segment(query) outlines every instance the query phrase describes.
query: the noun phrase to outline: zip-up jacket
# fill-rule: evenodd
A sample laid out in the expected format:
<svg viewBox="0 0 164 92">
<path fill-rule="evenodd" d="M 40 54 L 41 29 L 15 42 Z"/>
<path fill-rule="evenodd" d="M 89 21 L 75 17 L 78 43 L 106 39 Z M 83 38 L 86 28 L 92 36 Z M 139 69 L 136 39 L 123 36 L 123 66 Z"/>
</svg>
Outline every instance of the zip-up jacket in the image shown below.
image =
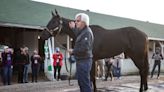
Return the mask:
<svg viewBox="0 0 164 92">
<path fill-rule="evenodd" d="M 93 34 L 90 28 L 88 27 L 83 28 L 85 29 L 79 30 L 73 30 L 77 32 L 78 31 L 80 31 L 76 34 L 76 38 L 75 45 L 73 51 L 73 53 L 77 59 L 81 59 L 92 58 L 93 56 L 92 52 L 93 46 L 93 41 L 94 39 Z"/>
</svg>

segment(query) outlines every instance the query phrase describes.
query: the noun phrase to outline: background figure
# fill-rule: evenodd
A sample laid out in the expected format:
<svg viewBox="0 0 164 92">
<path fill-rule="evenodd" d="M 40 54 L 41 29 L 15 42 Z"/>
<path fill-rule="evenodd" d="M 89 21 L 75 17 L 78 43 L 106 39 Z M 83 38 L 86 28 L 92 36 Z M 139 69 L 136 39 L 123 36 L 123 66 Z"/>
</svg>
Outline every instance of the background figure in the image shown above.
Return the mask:
<svg viewBox="0 0 164 92">
<path fill-rule="evenodd" d="M 37 79 L 40 65 L 41 59 L 40 55 L 37 54 L 39 53 L 35 50 L 34 49 L 33 55 L 31 57 L 31 62 L 32 76 L 32 82 L 35 82 L 33 81 L 37 82 Z"/>
<path fill-rule="evenodd" d="M 53 61 L 54 71 L 54 79 L 56 79 L 56 71 L 58 71 L 58 75 L 57 80 L 61 79 L 60 75 L 61 69 L 61 68 L 63 64 L 62 59 L 63 61 L 63 55 L 60 51 L 59 47 L 56 48 L 56 53 L 53 54 L 53 58 L 54 62 Z"/>
<path fill-rule="evenodd" d="M 23 77 L 23 81 L 24 83 L 28 83 L 28 70 L 30 62 L 29 59 L 28 48 L 26 47 L 22 49 L 24 50 L 23 51 L 25 56 L 25 61 L 24 68 L 24 72 L 23 75 L 24 73 Z"/>
<path fill-rule="evenodd" d="M 18 83 L 23 83 L 23 76 L 24 68 L 25 60 L 25 56 L 23 50 L 23 48 L 19 48 L 18 51 L 17 49 L 14 57 L 14 64 L 18 71 Z"/>
<path fill-rule="evenodd" d="M 155 63 L 154 61 L 154 65 L 151 73 L 151 77 L 152 79 L 153 75 L 155 69 L 157 65 L 158 66 L 158 70 L 157 79 L 159 79 L 160 72 L 161 62 L 162 58 L 163 60 L 163 56 L 162 56 L 160 47 L 156 47 L 155 52 L 156 53 L 153 53 L 152 59 L 154 59 Z"/>
<path fill-rule="evenodd" d="M 115 61 L 114 62 L 114 74 L 116 75 L 117 79 L 122 79 L 120 78 L 121 76 L 121 64 L 123 61 L 124 57 L 124 53 L 121 53 L 121 54 L 114 57 Z"/>
<path fill-rule="evenodd" d="M 97 79 L 100 79 L 98 78 L 103 79 L 104 71 L 104 59 L 102 59 L 97 61 L 96 62 L 96 67 L 97 65 L 96 69 L 97 67 L 97 72 L 96 73 Z"/>
<path fill-rule="evenodd" d="M 7 47 L 4 47 L 4 52 L 2 54 L 2 60 L 3 74 L 3 84 L 6 85 L 10 85 L 11 83 L 12 70 L 13 66 L 12 67 L 13 59 L 13 50 Z"/>
<path fill-rule="evenodd" d="M 114 62 L 113 58 L 106 58 L 105 61 L 105 79 L 103 80 L 107 81 L 108 76 L 110 75 L 111 79 L 112 82 L 113 78 L 113 75 L 112 70 L 113 60 Z"/>
<path fill-rule="evenodd" d="M 14 64 L 17 68 L 18 72 L 18 83 L 23 83 L 23 78 L 24 66 L 26 58 L 25 54 L 24 53 L 23 48 L 19 48 L 16 52 L 14 58 Z"/>
</svg>

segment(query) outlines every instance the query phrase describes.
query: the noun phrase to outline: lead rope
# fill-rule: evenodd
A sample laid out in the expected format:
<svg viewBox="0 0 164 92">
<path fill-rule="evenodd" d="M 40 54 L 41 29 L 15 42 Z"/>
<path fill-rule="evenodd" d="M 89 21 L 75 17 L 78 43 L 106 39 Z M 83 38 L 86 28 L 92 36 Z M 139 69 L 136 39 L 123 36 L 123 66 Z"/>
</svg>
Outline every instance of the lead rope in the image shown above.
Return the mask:
<svg viewBox="0 0 164 92">
<path fill-rule="evenodd" d="M 68 80 L 69 86 L 73 86 L 73 84 L 71 84 L 72 74 L 72 63 L 70 63 L 70 71 L 68 71 L 67 60 L 67 58 L 65 58 L 65 64 L 66 70 L 69 74 Z M 63 26 L 62 25 L 63 22 L 60 20 L 60 23 L 59 30 L 56 35 L 57 37 L 61 31 Z M 59 44 L 61 43 L 59 42 L 55 39 L 56 43 L 62 48 L 65 49 L 65 55 L 66 57 L 66 53 L 67 47 L 66 49 L 63 45 Z"/>
</svg>

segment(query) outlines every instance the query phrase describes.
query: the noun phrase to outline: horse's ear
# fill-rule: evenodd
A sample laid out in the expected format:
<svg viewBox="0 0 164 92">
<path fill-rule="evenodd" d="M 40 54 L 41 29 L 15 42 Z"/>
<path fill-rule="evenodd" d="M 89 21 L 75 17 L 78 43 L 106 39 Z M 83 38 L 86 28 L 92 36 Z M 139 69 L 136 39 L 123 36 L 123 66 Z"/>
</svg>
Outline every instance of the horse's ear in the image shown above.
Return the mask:
<svg viewBox="0 0 164 92">
<path fill-rule="evenodd" d="M 53 17 L 56 15 L 52 12 L 54 11 L 51 11 Z"/>
<path fill-rule="evenodd" d="M 60 17 L 56 9 L 55 8 L 55 12 L 58 17 Z"/>
</svg>

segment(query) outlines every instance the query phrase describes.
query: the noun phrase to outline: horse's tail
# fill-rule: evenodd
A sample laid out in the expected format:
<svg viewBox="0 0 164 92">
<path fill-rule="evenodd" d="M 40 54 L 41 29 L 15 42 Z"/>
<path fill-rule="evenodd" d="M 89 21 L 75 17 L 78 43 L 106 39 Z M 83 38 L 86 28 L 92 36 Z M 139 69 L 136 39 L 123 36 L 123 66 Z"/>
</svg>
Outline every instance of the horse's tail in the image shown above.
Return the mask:
<svg viewBox="0 0 164 92">
<path fill-rule="evenodd" d="M 148 56 L 148 43 L 149 45 L 148 41 L 149 43 L 148 39 L 146 39 L 145 46 L 144 55 L 145 53 L 144 62 L 144 66 L 146 70 L 147 71 L 145 71 L 148 76 L 149 69 L 149 65 Z"/>
<path fill-rule="evenodd" d="M 144 75 L 145 73 L 144 78 L 144 90 L 147 90 L 148 89 L 147 78 L 148 80 L 149 67 L 148 54 L 148 50 L 149 52 L 148 47 L 148 41 L 149 43 L 148 39 L 146 39 L 145 46 L 144 55 L 145 53 L 144 58 L 144 69 L 145 67 L 144 71 Z"/>
</svg>

